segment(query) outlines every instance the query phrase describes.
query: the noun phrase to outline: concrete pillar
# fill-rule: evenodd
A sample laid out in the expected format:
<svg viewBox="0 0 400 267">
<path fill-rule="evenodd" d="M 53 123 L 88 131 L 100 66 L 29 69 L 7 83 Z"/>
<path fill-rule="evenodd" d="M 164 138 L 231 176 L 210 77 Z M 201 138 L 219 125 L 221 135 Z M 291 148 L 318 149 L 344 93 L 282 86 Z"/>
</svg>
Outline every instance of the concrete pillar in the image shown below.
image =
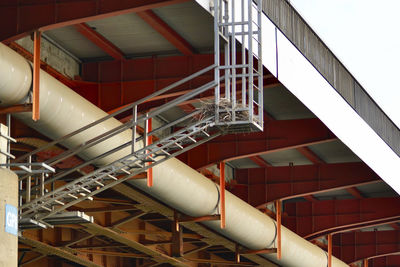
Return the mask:
<svg viewBox="0 0 400 267">
<path fill-rule="evenodd" d="M 18 247 L 18 237 L 15 230 L 18 222 L 18 216 L 14 213 L 18 207 L 18 178 L 16 174 L 9 170 L 4 168 L 0 168 L 0 267 L 17 267 Z M 6 208 L 7 210 L 7 216 L 6 213 Z"/>
</svg>

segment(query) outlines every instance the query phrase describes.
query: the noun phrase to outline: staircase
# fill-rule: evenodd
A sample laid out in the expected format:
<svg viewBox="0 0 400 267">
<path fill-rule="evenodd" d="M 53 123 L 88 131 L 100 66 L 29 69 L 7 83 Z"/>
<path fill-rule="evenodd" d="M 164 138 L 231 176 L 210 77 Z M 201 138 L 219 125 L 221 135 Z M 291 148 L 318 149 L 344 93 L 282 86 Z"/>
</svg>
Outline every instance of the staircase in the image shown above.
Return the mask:
<svg viewBox="0 0 400 267">
<path fill-rule="evenodd" d="M 28 171 L 20 176 L 20 222 L 26 225 L 48 227 L 53 226 L 45 220 L 64 212 L 68 208 L 105 190 L 130 179 L 143 179 L 147 170 L 169 159 L 187 151 L 222 134 L 263 130 L 263 81 L 261 51 L 261 0 L 254 2 L 250 0 L 214 0 L 215 64 L 201 70 L 118 111 L 90 124 L 21 157 L 12 162 L 13 166 L 24 165 L 37 155 L 53 146 L 61 146 L 80 134 L 122 114 L 130 113 L 132 117 L 129 121 L 103 133 L 44 162 L 43 172 L 38 171 L 34 174 Z M 123 144 L 117 144 L 111 149 L 91 158 L 86 158 L 84 162 L 72 168 L 47 177 L 44 173 L 50 168 L 54 168 L 56 164 L 73 156 L 78 155 L 99 144 L 108 141 L 115 136 L 126 131 L 131 131 L 132 139 Z M 150 123 L 163 113 L 190 99 L 193 99 L 208 91 L 215 95 L 210 112 L 200 108 L 170 122 L 166 122 L 153 130 Z M 143 104 L 155 97 L 162 95 L 183 84 L 207 72 L 214 72 L 213 80 L 187 93 L 175 98 L 154 110 L 146 111 L 139 115 Z M 120 155 L 117 159 L 103 166 L 96 164 L 103 159 L 113 155 Z M 81 176 L 69 182 L 64 180 L 69 174 L 80 172 Z M 90 165 L 98 167 L 93 171 L 88 173 L 82 172 L 83 168 Z M 220 63 L 221 41 L 224 47 L 225 61 Z M 242 43 L 241 50 L 238 54 L 236 49 L 238 41 Z M 140 127 L 142 134 L 137 134 Z M 169 133 L 165 137 L 165 130 Z"/>
</svg>

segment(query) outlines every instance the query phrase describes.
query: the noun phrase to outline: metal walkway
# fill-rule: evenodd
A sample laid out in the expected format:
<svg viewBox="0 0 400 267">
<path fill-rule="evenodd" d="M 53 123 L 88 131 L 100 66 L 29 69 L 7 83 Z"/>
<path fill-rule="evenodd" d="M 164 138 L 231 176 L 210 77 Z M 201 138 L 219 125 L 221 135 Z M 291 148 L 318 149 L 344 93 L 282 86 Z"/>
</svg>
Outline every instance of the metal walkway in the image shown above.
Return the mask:
<svg viewBox="0 0 400 267">
<path fill-rule="evenodd" d="M 215 38 L 215 64 L 197 72 L 120 110 L 71 133 L 15 160 L 8 167 L 24 166 L 25 173 L 20 176 L 20 223 L 33 226 L 51 227 L 48 219 L 74 205 L 118 184 L 141 175 L 152 167 L 208 141 L 222 134 L 263 130 L 263 77 L 261 53 L 261 0 L 254 2 L 250 0 L 214 0 L 215 16 L 214 24 Z M 32 159 L 39 153 L 47 150 L 53 146 L 61 146 L 78 135 L 82 134 L 106 121 L 127 113 L 131 114 L 131 119 L 127 122 L 39 164 L 42 168 L 36 169 L 34 173 L 26 165 L 32 164 Z M 89 149 L 126 131 L 131 131 L 132 140 L 123 144 L 116 144 L 112 149 L 92 158 L 86 158 L 84 162 L 72 168 L 49 176 L 46 172 L 53 169 L 57 164 L 75 155 L 82 155 Z M 214 101 L 207 103 L 209 112 L 202 108 L 197 109 L 171 122 L 167 122 L 155 129 L 151 129 L 152 119 L 184 102 L 197 97 L 208 91 L 215 95 Z M 214 72 L 213 80 L 152 110 L 139 114 L 143 109 L 143 104 L 155 97 L 162 95 L 207 72 Z M 82 175 L 70 182 L 58 183 L 69 175 L 78 172 Z M 98 164 L 101 160 L 119 154 L 117 159 L 103 166 Z M 89 173 L 85 173 L 81 170 L 88 165 L 101 166 Z M 221 44 L 224 48 L 224 59 L 221 63 Z M 238 42 L 242 42 L 241 51 L 237 51 Z M 139 129 L 143 132 L 140 136 Z"/>
</svg>

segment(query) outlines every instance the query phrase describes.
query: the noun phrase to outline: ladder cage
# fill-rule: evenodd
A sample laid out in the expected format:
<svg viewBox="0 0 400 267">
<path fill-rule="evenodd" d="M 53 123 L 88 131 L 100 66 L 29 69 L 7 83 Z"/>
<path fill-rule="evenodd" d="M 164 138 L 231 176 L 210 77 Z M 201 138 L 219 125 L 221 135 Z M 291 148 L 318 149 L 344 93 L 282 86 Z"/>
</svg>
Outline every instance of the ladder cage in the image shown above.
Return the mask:
<svg viewBox="0 0 400 267">
<path fill-rule="evenodd" d="M 262 13 L 262 0 L 214 0 L 214 7 L 216 11 L 214 18 L 214 44 L 215 62 L 218 67 L 215 71 L 215 79 L 217 80 L 224 75 L 224 89 L 218 84 L 215 91 L 215 102 L 216 124 L 220 126 L 225 126 L 228 132 L 241 132 L 258 131 L 263 130 L 263 81 L 261 17 Z M 220 45 L 223 45 L 223 51 L 224 57 L 222 61 Z"/>
</svg>

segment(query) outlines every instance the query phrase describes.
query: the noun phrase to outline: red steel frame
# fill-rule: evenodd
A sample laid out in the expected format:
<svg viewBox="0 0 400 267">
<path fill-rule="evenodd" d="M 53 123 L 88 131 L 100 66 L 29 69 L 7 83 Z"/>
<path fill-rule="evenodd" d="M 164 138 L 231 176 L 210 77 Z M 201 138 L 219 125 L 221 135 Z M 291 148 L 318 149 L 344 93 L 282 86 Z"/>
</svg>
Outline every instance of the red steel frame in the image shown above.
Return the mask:
<svg viewBox="0 0 400 267">
<path fill-rule="evenodd" d="M 289 166 L 241 169 L 235 169 L 235 183 L 231 185 L 231 190 L 234 194 L 252 205 L 260 208 L 264 207 L 267 203 L 279 199 L 287 199 L 299 197 L 309 196 L 313 194 L 342 189 L 349 188 L 360 185 L 379 182 L 383 181 L 365 164 L 358 161 L 353 163 L 343 163 L 310 165 Z M 313 201 L 319 201 L 314 198 Z"/>
<path fill-rule="evenodd" d="M 7 43 L 18 39 L 38 29 L 44 31 L 48 30 L 104 18 L 125 14 L 144 11 L 155 8 L 178 3 L 186 2 L 188 0 L 149 0 L 127 1 L 103 0 L 65 0 L 61 2 L 55 1 L 6 1 L 6 3 L 0 5 L 0 23 L 8 26 L 0 28 L 0 40 Z"/>
<path fill-rule="evenodd" d="M 378 199 L 365 199 L 355 186 L 380 181 L 378 176 L 371 171 L 365 164 L 358 163 L 340 164 L 326 164 L 306 146 L 336 140 L 335 136 L 317 119 L 286 121 L 268 121 L 265 133 L 226 136 L 204 145 L 180 157 L 193 167 L 199 168 L 220 162 L 221 214 L 221 228 L 225 227 L 225 160 L 249 157 L 264 170 L 264 175 L 261 179 L 249 170 L 238 170 L 243 173 L 238 178 L 239 184 L 231 185 L 233 192 L 244 198 L 251 204 L 264 206 L 267 202 L 276 200 L 277 211 L 276 215 L 278 232 L 277 249 L 279 259 L 281 254 L 280 228 L 282 219 L 289 227 L 296 228 L 296 232 L 311 239 L 328 233 L 328 244 L 329 266 L 331 261 L 331 255 L 342 254 L 341 258 L 346 258 L 344 247 L 354 247 L 353 260 L 365 258 L 364 263 L 368 265 L 368 259 L 374 259 L 382 255 L 387 256 L 399 253 L 399 231 L 375 232 L 375 242 L 350 244 L 343 241 L 347 236 L 353 235 L 356 241 L 367 239 L 371 232 L 335 233 L 347 229 L 359 228 L 384 222 L 392 222 L 400 219 L 399 202 L 398 198 Z M 130 3 L 108 0 L 102 1 L 98 0 L 86 1 L 66 0 L 62 2 L 26 4 L 22 1 L 0 6 L 0 21 L 12 26 L 0 28 L 0 39 L 6 43 L 34 31 L 34 71 L 32 116 L 34 120 L 40 119 L 39 104 L 40 36 L 41 31 L 74 24 L 77 30 L 119 62 L 88 63 L 83 66 L 84 79 L 90 82 L 65 80 L 74 89 L 105 110 L 116 108 L 142 97 L 137 94 L 137 88 L 141 86 L 146 90 L 139 90 L 146 95 L 186 76 L 198 69 L 209 65 L 213 60 L 213 55 L 196 55 L 192 46 L 149 9 L 182 2 L 187 0 L 158 0 L 136 1 Z M 83 22 L 131 12 L 135 12 L 183 53 L 191 57 L 174 57 L 133 60 L 125 60 L 123 54 L 117 47 Z M 296 149 L 316 165 L 311 166 L 272 167 L 258 155 L 292 148 Z M 344 188 L 356 198 L 356 200 L 317 201 L 311 194 Z M 285 214 L 282 218 L 281 200 L 301 196 L 312 201 L 307 203 L 286 203 Z M 308 174 L 307 181 L 299 179 L 303 189 L 296 188 L 295 176 L 290 175 L 301 171 Z M 178 90 L 189 90 L 210 77 L 205 76 Z M 116 89 L 120 91 L 117 102 L 109 99 L 110 91 L 114 96 Z M 398 238 L 390 244 L 379 242 L 381 238 L 385 240 L 394 237 Z M 152 169 L 148 171 L 148 185 L 152 186 Z M 282 182 L 282 178 L 289 171 L 291 181 Z M 271 85 L 277 84 L 277 80 L 273 78 L 264 84 Z M 273 183 L 273 173 L 279 173 L 276 178 L 281 184 Z M 125 66 L 136 66 L 137 72 Z M 343 250 L 338 252 L 338 239 Z M 192 108 L 191 103 L 185 103 L 185 107 Z M 241 188 L 247 188 L 247 196 Z M 170 66 L 180 64 L 177 69 Z M 331 176 L 323 176 L 324 171 Z M 274 196 L 269 191 L 279 193 Z M 339 179 L 345 175 L 347 179 Z M 160 68 L 159 63 L 165 63 Z M 367 251 L 371 253 L 365 257 Z M 357 251 L 363 248 L 362 252 Z"/>
<path fill-rule="evenodd" d="M 191 56 L 195 54 L 194 48 L 183 38 L 173 29 L 166 23 L 157 16 L 154 12 L 150 10 L 139 12 L 136 14 L 141 18 L 164 37 L 167 40 L 172 44 L 182 53 L 187 56 Z"/>
<path fill-rule="evenodd" d="M 371 224 L 376 224 L 381 222 L 399 220 L 400 218 L 400 199 L 395 197 L 390 198 L 349 199 L 343 200 L 331 200 L 312 202 L 307 202 L 285 203 L 285 212 L 288 215 L 283 217 L 283 224 L 290 229 L 294 231 L 298 234 L 310 240 L 331 233 L 359 226 L 365 227 Z"/>
<path fill-rule="evenodd" d="M 85 23 L 81 23 L 79 24 L 75 24 L 74 26 L 76 30 L 88 39 L 105 52 L 112 57 L 117 60 L 122 60 L 124 59 L 124 55 L 122 51 L 112 43 Z"/>
<path fill-rule="evenodd" d="M 357 231 L 335 234 L 333 237 L 333 255 L 341 259 L 347 263 L 351 263 L 366 259 L 370 259 L 381 255 L 400 254 L 400 230 L 388 230 L 386 231 Z"/>
<path fill-rule="evenodd" d="M 221 137 L 199 146 L 177 157 L 190 166 L 195 169 L 200 169 L 224 160 L 230 160 L 249 157 L 257 155 L 264 154 L 300 147 L 308 146 L 314 144 L 324 143 L 336 140 L 336 138 L 330 130 L 318 119 L 300 119 L 296 120 L 272 121 L 267 121 L 265 127 L 266 131 L 257 133 L 229 135 Z"/>
</svg>

